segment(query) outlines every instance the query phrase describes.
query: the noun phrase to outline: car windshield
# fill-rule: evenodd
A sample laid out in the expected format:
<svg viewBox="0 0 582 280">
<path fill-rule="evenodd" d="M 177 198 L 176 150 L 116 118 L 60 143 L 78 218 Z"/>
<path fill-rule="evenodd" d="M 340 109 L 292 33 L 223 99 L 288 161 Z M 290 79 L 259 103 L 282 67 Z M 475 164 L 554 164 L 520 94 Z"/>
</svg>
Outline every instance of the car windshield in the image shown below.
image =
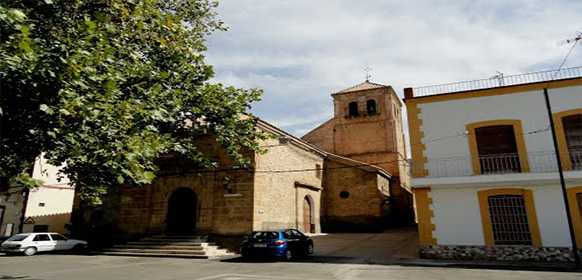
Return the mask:
<svg viewBox="0 0 582 280">
<path fill-rule="evenodd" d="M 278 232 L 262 231 L 258 232 L 254 232 L 251 234 L 251 238 L 254 239 L 277 239 L 279 236 Z"/>
<path fill-rule="evenodd" d="M 30 235 L 28 234 L 19 234 L 15 235 L 7 239 L 7 241 L 21 241 L 25 239 Z"/>
</svg>

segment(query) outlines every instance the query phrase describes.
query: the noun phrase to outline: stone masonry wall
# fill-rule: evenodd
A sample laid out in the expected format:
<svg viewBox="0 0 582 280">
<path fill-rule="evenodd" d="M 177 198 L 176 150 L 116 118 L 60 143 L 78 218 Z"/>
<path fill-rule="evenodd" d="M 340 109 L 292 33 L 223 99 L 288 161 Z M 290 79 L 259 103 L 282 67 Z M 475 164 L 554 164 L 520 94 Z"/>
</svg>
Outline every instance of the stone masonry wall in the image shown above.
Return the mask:
<svg viewBox="0 0 582 280">
<path fill-rule="evenodd" d="M 118 225 L 120 229 L 130 235 L 138 235 L 161 234 L 165 232 L 168 206 L 168 201 L 172 193 L 179 188 L 190 188 L 195 192 L 197 199 L 197 208 L 195 221 L 196 231 L 209 232 L 225 235 L 235 235 L 247 233 L 251 230 L 252 218 L 252 176 L 244 172 L 213 172 L 180 176 L 171 176 L 160 178 L 151 186 L 144 188 L 124 188 L 121 194 L 121 199 L 119 207 Z M 233 193 L 225 193 L 223 184 L 225 176 L 237 178 Z"/>
<path fill-rule="evenodd" d="M 334 118 L 330 120 L 306 134 L 303 139 L 329 152 L 363 162 L 379 166 L 390 173 L 392 177 L 390 189 L 392 214 L 399 217 L 397 223 L 406 224 L 414 222 L 414 213 L 408 172 L 405 141 L 402 120 L 402 104 L 391 88 L 384 87 L 365 90 L 359 90 L 334 94 Z M 371 99 L 375 100 L 377 105 L 377 115 L 366 115 L 366 102 Z M 350 117 L 347 113 L 350 102 L 357 102 L 359 108 L 360 116 Z"/>
<path fill-rule="evenodd" d="M 570 248 L 558 247 L 547 247 L 537 248 L 530 246 L 518 246 L 514 245 L 498 246 L 463 246 L 441 245 L 433 245 L 429 246 L 424 246 L 420 248 L 420 254 L 421 258 L 436 259 L 461 260 L 494 261 L 529 262 L 559 263 L 574 262 L 574 257 Z"/>
<path fill-rule="evenodd" d="M 332 118 L 302 137 L 302 139 L 312 144 L 325 151 L 334 153 L 334 134 L 335 120 L 336 119 Z"/>
<path fill-rule="evenodd" d="M 276 229 L 288 227 L 295 228 L 305 231 L 303 227 L 303 201 L 308 194 L 313 203 L 312 208 L 313 219 L 315 226 L 315 232 L 321 232 L 319 221 L 321 210 L 322 176 L 323 171 L 317 171 L 316 166 L 324 167 L 323 156 L 300 148 L 291 143 L 283 144 L 276 139 L 270 139 L 265 141 L 260 145 L 269 147 L 265 154 L 256 154 L 256 169 L 254 187 L 254 209 L 253 230 L 263 230 Z M 298 172 L 288 172 L 296 169 Z"/>
<path fill-rule="evenodd" d="M 0 237 L 4 237 L 19 232 L 19 228 L 21 223 L 21 220 L 25 198 L 22 194 L 22 188 L 11 188 L 5 192 L 0 192 L 0 204 L 3 208 L 3 218 L 0 224 Z"/>
<path fill-rule="evenodd" d="M 117 210 L 116 225 L 122 233 L 132 236 L 162 234 L 166 232 L 168 204 L 169 199 L 173 192 L 180 188 L 187 188 L 193 190 L 196 196 L 196 203 L 195 230 L 199 232 L 205 232 L 223 235 L 242 235 L 252 230 L 253 190 L 253 173 L 245 169 L 234 167 L 230 158 L 211 136 L 197 140 L 196 145 L 202 149 L 208 157 L 213 158 L 218 162 L 217 171 L 207 170 L 200 171 L 185 161 L 178 158 L 168 158 L 160 163 L 161 167 L 160 176 L 152 185 L 141 188 L 125 187 L 121 189 Z M 254 155 L 251 151 L 246 154 L 253 161 Z"/>
<path fill-rule="evenodd" d="M 370 172 L 331 160 L 327 160 L 324 186 L 325 190 L 325 226 L 326 230 L 335 231 L 348 231 L 362 229 L 371 229 L 381 227 L 385 217 L 385 200 L 389 193 L 383 194 L 378 189 L 386 183 L 379 185 L 376 172 Z"/>
</svg>

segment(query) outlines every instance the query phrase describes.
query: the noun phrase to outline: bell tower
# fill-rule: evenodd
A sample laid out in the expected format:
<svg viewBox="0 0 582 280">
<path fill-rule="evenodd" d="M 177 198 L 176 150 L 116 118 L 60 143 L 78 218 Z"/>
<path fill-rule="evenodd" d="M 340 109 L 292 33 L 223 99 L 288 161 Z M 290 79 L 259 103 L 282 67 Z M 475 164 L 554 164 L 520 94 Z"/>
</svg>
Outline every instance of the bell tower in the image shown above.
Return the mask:
<svg viewBox="0 0 582 280">
<path fill-rule="evenodd" d="M 306 134 L 303 139 L 331 153 L 380 167 L 391 174 L 390 193 L 395 208 L 401 213 L 404 220 L 409 219 L 405 213 L 412 213 L 412 200 L 408 172 L 408 164 L 403 130 L 402 113 L 403 104 L 391 86 L 374 83 L 368 80 L 359 84 L 332 94 L 334 105 L 334 117 L 314 130 Z"/>
<path fill-rule="evenodd" d="M 399 176 L 398 161 L 406 159 L 403 128 L 401 117 L 402 102 L 391 87 L 366 81 L 360 84 L 332 94 L 334 102 L 334 115 L 335 123 L 333 131 L 333 138 L 334 146 L 333 153 L 364 162 L 380 166 L 395 176 Z"/>
</svg>

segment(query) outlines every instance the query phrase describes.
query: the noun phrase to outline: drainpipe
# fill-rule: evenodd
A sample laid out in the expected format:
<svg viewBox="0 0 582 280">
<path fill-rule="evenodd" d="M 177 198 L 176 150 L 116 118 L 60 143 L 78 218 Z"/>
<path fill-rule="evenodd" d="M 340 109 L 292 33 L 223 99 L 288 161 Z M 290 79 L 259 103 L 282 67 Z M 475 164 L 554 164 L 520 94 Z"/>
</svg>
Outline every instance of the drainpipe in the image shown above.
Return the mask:
<svg viewBox="0 0 582 280">
<path fill-rule="evenodd" d="M 27 206 L 30 193 L 30 191 L 29 189 L 25 187 L 22 192 L 21 194 L 24 198 L 22 207 L 19 227 L 18 229 L 19 233 L 23 233 L 23 229 L 25 220 Z"/>
<path fill-rule="evenodd" d="M 296 184 L 295 187 L 295 228 L 298 229 L 299 229 L 299 210 L 300 204 L 298 198 L 298 189 Z"/>
<path fill-rule="evenodd" d="M 570 236 L 572 244 L 572 248 L 574 256 L 576 268 L 580 269 L 582 267 L 580 257 L 578 253 L 577 243 L 572 220 L 572 214 L 570 211 L 570 207 L 567 194 L 567 190 L 563 172 L 561 157 L 557 141 L 552 111 L 547 88 L 544 88 L 543 92 L 549 120 L 552 134 L 554 149 L 558 166 L 559 175 L 564 203 L 566 209 L 566 213 L 569 229 Z"/>
</svg>

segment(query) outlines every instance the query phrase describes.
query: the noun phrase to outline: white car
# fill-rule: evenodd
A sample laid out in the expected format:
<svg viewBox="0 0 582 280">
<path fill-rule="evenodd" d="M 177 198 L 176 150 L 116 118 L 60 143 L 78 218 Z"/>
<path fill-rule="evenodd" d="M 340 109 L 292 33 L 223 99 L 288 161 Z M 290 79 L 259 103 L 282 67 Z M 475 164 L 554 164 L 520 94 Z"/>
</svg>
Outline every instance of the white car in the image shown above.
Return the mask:
<svg viewBox="0 0 582 280">
<path fill-rule="evenodd" d="M 81 250 L 87 248 L 87 242 L 81 240 L 69 239 L 58 233 L 22 233 L 20 234 L 16 234 L 9 238 L 0 245 L 0 251 L 7 253 L 21 253 L 27 256 L 31 256 L 39 252 L 53 251 L 74 250 L 72 249 Z"/>
</svg>

